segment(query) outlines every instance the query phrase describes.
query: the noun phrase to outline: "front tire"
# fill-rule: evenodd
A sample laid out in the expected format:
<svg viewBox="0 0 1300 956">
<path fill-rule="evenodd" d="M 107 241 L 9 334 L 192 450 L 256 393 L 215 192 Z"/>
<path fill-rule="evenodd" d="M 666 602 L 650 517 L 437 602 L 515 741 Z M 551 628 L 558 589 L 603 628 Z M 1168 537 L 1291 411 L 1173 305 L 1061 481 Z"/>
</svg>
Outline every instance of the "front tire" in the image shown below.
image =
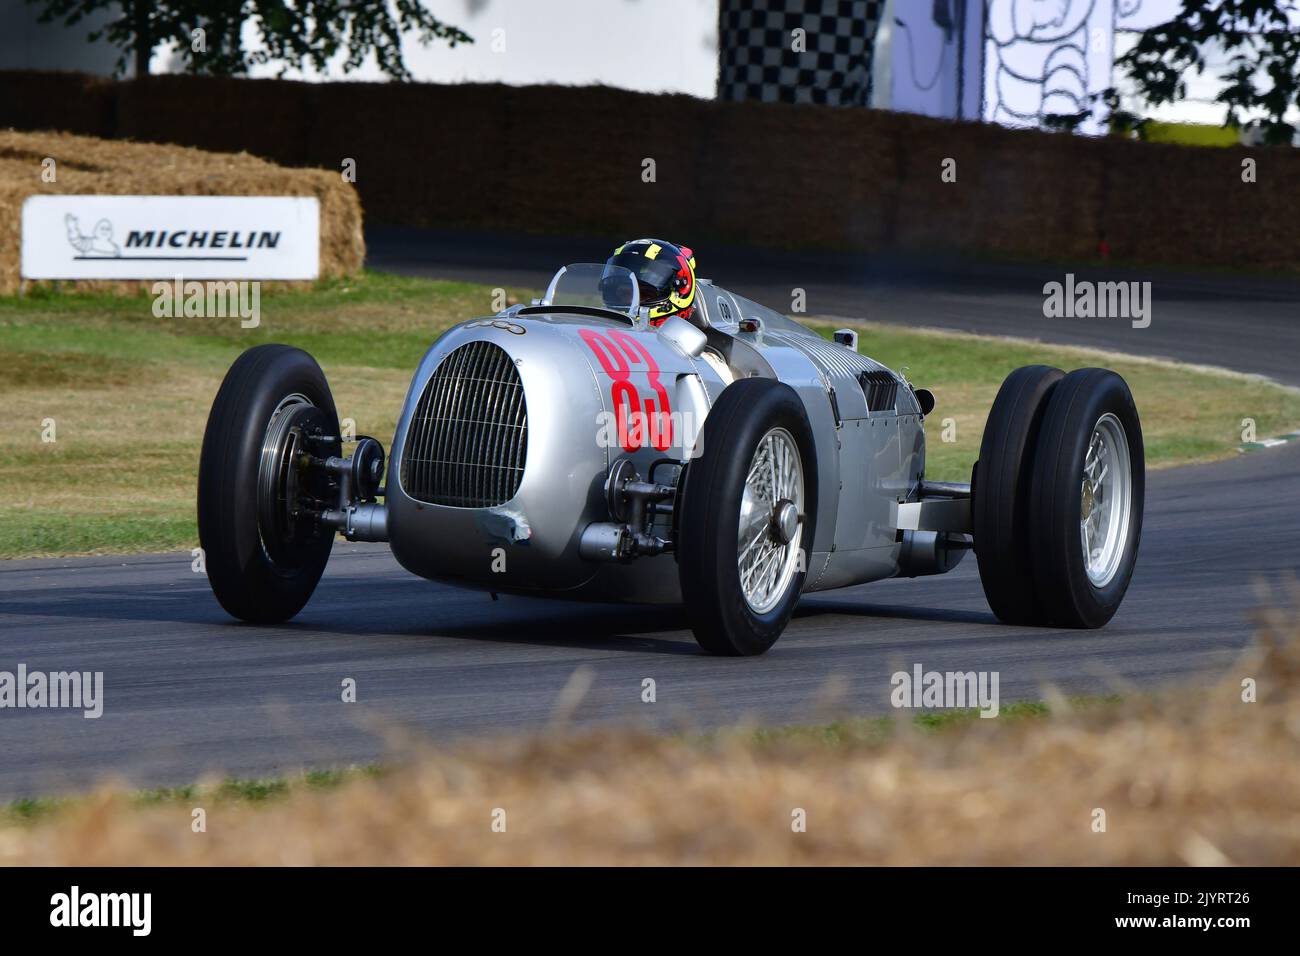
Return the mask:
<svg viewBox="0 0 1300 956">
<path fill-rule="evenodd" d="M 780 637 L 793 612 L 803 586 L 815 522 L 817 478 L 814 440 L 802 402 L 791 387 L 770 379 L 752 378 L 735 382 L 724 390 L 705 420 L 700 454 L 687 468 L 678 519 L 678 560 L 682 594 L 689 622 L 700 646 L 708 653 L 731 656 L 761 655 Z"/>
<path fill-rule="evenodd" d="M 326 566 L 334 539 L 334 529 L 320 527 L 299 505 L 302 500 L 329 495 L 321 477 L 303 471 L 303 456 L 337 455 L 340 451 L 338 415 L 323 372 L 308 352 L 282 345 L 261 345 L 245 351 L 230 368 L 214 401 L 204 435 L 198 481 L 198 526 L 209 582 L 221 606 L 235 618 L 259 624 L 280 623 L 296 615 L 310 598 Z"/>
</svg>

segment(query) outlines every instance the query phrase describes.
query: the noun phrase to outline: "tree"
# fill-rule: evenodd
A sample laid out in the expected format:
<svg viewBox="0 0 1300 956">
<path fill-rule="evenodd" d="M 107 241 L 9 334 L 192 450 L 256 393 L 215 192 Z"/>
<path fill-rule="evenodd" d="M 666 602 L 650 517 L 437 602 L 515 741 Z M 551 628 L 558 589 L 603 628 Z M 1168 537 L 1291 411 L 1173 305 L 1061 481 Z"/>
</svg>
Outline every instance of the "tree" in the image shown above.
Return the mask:
<svg viewBox="0 0 1300 956">
<path fill-rule="evenodd" d="M 87 35 L 91 43 L 105 38 L 121 51 L 116 70 L 121 75 L 133 58 L 137 77 L 149 74 L 149 58 L 155 46 L 171 42 L 176 49 L 186 72 L 207 75 L 242 75 L 253 65 L 275 61 L 282 62 L 281 75 L 288 69 L 322 70 L 336 55 L 343 54 L 342 67 L 345 73 L 355 71 L 373 53 L 382 72 L 395 79 L 411 80 L 401 49 L 402 34 L 413 32 L 424 46 L 438 39 L 453 45 L 474 40 L 460 29 L 438 20 L 416 0 L 25 0 L 44 8 L 39 18 L 43 23 L 61 20 L 68 27 L 99 11 L 115 11 L 118 15 Z M 252 22 L 256 38 L 251 50 L 244 45 L 244 22 Z"/>
<path fill-rule="evenodd" d="M 1177 102 L 1187 97 L 1186 77 L 1193 69 L 1199 74 L 1205 72 L 1207 51 L 1226 51 L 1230 67 L 1219 77 L 1225 84 L 1215 99 L 1227 107 L 1224 125 L 1242 126 L 1254 115 L 1262 114 L 1261 127 L 1266 143 L 1291 143 L 1295 130 L 1284 118 L 1289 109 L 1300 106 L 1300 3 L 1295 0 L 1185 0 L 1180 10 L 1170 21 L 1145 30 L 1134 47 L 1115 62 L 1135 82 L 1144 100 L 1154 105 Z"/>
</svg>

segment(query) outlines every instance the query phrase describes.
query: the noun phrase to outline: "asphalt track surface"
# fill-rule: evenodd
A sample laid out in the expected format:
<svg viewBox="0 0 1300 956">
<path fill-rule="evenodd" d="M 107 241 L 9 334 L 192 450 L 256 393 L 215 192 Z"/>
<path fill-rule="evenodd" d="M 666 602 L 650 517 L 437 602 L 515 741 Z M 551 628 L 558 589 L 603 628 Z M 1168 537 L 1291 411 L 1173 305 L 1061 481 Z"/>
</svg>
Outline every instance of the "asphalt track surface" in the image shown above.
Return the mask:
<svg viewBox="0 0 1300 956">
<path fill-rule="evenodd" d="M 488 596 L 420 580 L 402 572 L 384 546 L 340 544 L 313 601 L 293 623 L 272 629 L 235 624 L 220 610 L 187 554 L 0 562 L 0 671 L 103 671 L 105 706 L 98 720 L 70 710 L 0 710 L 0 798 L 80 789 L 112 775 L 139 786 L 184 783 L 211 772 L 248 776 L 374 761 L 401 751 L 410 736 L 437 744 L 465 735 L 541 729 L 562 716 L 574 725 L 615 724 L 704 728 L 746 719 L 785 723 L 889 711 L 890 674 L 901 669 L 998 671 L 1002 702 L 1040 697 L 1048 684 L 1070 693 L 1098 693 L 1181 681 L 1204 682 L 1228 671 L 1248 641 L 1259 587 L 1293 575 L 1300 516 L 1300 445 L 1294 443 L 1227 462 L 1151 473 L 1140 560 L 1127 599 L 1107 629 L 1089 632 L 1004 627 L 987 610 L 972 557 L 948 576 L 883 582 L 807 597 L 776 648 L 760 659 L 722 660 L 700 655 L 679 611 Z M 775 304 L 775 290 L 804 287 L 813 312 L 1037 337 L 1220 364 L 1297 383 L 1299 294 L 1285 282 L 1157 276 L 1152 327 L 1139 331 L 1114 320 L 1041 320 L 1041 286 L 1051 267 L 898 266 L 892 280 L 874 264 L 791 260 L 788 275 L 774 262 L 733 251 L 738 291 Z M 548 271 L 519 268 L 520 254 L 545 254 L 553 240 L 494 241 L 389 232 L 370 236 L 373 266 L 503 284 L 543 284 Z M 356 680 L 357 703 L 341 702 L 343 679 Z M 598 258 L 598 251 L 548 257 L 542 263 Z M 656 703 L 642 702 L 643 679 L 655 679 Z"/>
</svg>

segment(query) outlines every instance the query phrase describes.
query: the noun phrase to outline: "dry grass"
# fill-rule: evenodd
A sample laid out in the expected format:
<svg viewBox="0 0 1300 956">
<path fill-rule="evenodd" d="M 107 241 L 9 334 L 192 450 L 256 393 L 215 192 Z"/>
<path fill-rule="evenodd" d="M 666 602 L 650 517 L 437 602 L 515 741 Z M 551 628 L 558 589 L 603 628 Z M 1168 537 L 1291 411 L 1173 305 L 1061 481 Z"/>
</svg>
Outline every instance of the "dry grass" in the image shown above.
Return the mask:
<svg viewBox="0 0 1300 956">
<path fill-rule="evenodd" d="M 153 363 L 133 367 L 136 373 L 123 382 L 110 361 L 99 376 L 88 381 L 65 381 L 55 374 L 40 386 L 0 391 L 10 415 L 23 422 L 38 423 L 53 417 L 58 441 L 44 444 L 32 429 L 0 474 L 39 473 L 41 481 L 15 481 L 0 509 L 0 519 L 32 524 L 31 538 L 0 548 L 14 555 L 41 554 L 50 548 L 31 515 L 58 515 L 73 523 L 93 518 L 84 535 L 100 536 L 96 543 L 83 535 L 73 547 L 88 553 L 175 548 L 177 526 L 191 527 L 197 459 L 209 406 L 221 383 L 223 370 L 184 365 L 166 367 Z M 329 369 L 329 379 L 341 418 L 353 418 L 360 433 L 378 435 L 387 446 L 410 379 L 405 371 L 339 365 Z M 138 526 L 126 540 L 105 530 L 99 523 Z"/>
<path fill-rule="evenodd" d="M 41 194 L 210 195 L 263 195 L 314 196 L 319 199 L 321 220 L 320 274 L 322 278 L 353 274 L 361 268 L 365 253 L 360 202 L 357 191 L 336 173 L 321 170 L 285 168 L 247 154 L 214 153 L 180 146 L 136 143 L 54 132 L 0 131 L 0 295 L 42 283 L 23 282 L 19 276 L 22 203 L 28 196 Z M 148 286 L 149 282 L 81 281 L 59 285 L 84 291 L 133 292 Z M 47 183 L 42 180 L 42 160 L 48 156 L 57 162 L 57 182 Z"/>
<path fill-rule="evenodd" d="M 136 865 L 355 864 L 1300 864 L 1300 627 L 1294 614 L 1261 617 L 1258 646 L 1216 686 L 1069 712 L 1060 702 L 1049 719 L 972 720 L 933 734 L 902 723 L 882 739 L 878 733 L 831 744 L 811 734 L 757 736 L 745 728 L 702 740 L 607 732 L 480 743 L 451 752 L 424 752 L 379 777 L 361 777 L 330 791 L 299 790 L 264 804 L 224 803 L 214 798 L 142 808 L 122 792 L 106 789 L 41 822 L 0 828 L 0 864 Z M 207 832 L 191 832 L 191 807 L 207 809 Z M 1259 702 L 1243 703 L 1241 680 L 1257 679 Z M 792 832 L 793 809 L 806 810 L 807 831 Z M 1106 832 L 1092 829 L 1096 808 L 1106 811 Z M 496 809 L 505 810 L 506 832 L 492 831 Z"/>
</svg>

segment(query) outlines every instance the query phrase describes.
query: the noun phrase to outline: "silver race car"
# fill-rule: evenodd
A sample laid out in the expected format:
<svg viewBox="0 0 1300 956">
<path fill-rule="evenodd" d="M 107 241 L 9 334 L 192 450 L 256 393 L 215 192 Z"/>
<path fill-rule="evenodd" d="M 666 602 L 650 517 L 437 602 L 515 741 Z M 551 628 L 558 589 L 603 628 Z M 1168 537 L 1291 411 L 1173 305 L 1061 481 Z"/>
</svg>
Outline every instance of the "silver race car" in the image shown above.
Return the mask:
<svg viewBox="0 0 1300 956">
<path fill-rule="evenodd" d="M 388 542 L 397 560 L 414 575 L 493 592 L 602 601 L 682 604 L 700 646 L 715 654 L 760 655 L 780 637 L 801 594 L 889 578 L 947 573 L 973 546 L 990 608 L 1004 622 L 1098 628 L 1113 616 L 1130 582 L 1140 538 L 1144 491 L 1143 445 L 1137 411 L 1124 379 L 1105 369 L 1019 368 L 1006 379 L 993 404 L 970 485 L 927 480 L 924 425 L 935 396 L 858 351 L 856 332 L 841 329 L 832 342 L 771 310 L 694 276 L 691 258 L 691 309 L 665 316 L 643 306 L 639 277 L 615 261 L 560 268 L 541 299 L 453 327 L 434 342 L 416 368 L 392 441 L 390 468 L 378 440 L 359 436 L 346 455 L 327 379 L 311 355 L 284 345 L 262 345 L 244 352 L 229 370 L 212 407 L 204 438 L 198 485 L 198 520 L 209 580 L 220 604 L 236 618 L 259 623 L 283 622 L 302 610 L 319 581 L 337 533 L 351 540 Z"/>
</svg>

